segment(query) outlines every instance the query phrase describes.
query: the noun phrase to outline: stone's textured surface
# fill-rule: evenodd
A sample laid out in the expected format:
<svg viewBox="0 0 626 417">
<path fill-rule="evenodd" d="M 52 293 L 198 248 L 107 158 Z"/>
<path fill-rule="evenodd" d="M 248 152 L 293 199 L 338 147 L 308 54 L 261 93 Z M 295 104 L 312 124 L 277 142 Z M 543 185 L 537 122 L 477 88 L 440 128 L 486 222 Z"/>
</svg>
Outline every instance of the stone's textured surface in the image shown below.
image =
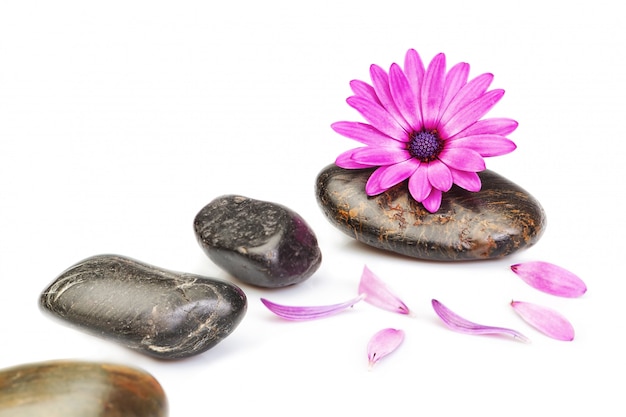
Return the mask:
<svg viewBox="0 0 626 417">
<path fill-rule="evenodd" d="M 122 417 L 164 417 L 168 415 L 168 408 L 165 394 L 160 384 L 150 375 L 143 371 L 116 364 L 95 363 L 75 361 L 56 361 L 21 365 L 0 371 L 0 417 Z"/>
<path fill-rule="evenodd" d="M 201 353 L 211 348 L 230 334 L 244 317 L 247 307 L 247 299 L 242 290 L 230 283 L 197 275 L 169 271 L 128 258 L 115 255 L 99 255 L 87 259 L 71 267 L 61 274 L 41 295 L 40 304 L 43 309 L 86 331 L 155 357 L 170 359 L 187 357 Z"/>
<path fill-rule="evenodd" d="M 342 231 L 359 241 L 378 248 L 420 259 L 442 261 L 455 261 L 499 258 L 535 244 L 543 233 L 546 225 L 545 213 L 537 200 L 520 187 L 488 169 L 478 174 L 483 182 L 481 191 L 472 193 L 455 186 L 444 195 L 440 210 L 434 214 L 427 211 L 410 197 L 405 182 L 377 196 L 369 197 L 365 194 L 365 185 L 372 170 L 346 170 L 330 164 L 318 174 L 316 189 L 318 202 L 330 222 Z"/>
<path fill-rule="evenodd" d="M 281 287 L 299 283 L 307 279 L 318 269 L 321 262 L 321 252 L 318 246 L 316 236 L 304 220 L 295 212 L 281 205 L 234 195 L 226 195 L 214 199 L 197 214 L 194 223 L 194 228 L 197 239 L 204 251 L 213 262 L 243 282 L 257 286 L 270 288 Z"/>
</svg>

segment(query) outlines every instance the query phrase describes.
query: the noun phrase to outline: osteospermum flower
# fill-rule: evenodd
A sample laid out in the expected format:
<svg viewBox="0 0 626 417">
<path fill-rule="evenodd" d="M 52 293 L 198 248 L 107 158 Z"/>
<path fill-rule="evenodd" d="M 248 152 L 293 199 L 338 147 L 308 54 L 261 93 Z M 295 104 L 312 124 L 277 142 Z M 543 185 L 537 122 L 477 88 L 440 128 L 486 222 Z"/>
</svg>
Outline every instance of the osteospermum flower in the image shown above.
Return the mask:
<svg viewBox="0 0 626 417">
<path fill-rule="evenodd" d="M 442 52 L 434 57 L 426 69 L 417 51 L 411 49 L 406 53 L 404 68 L 394 63 L 387 72 L 376 64 L 370 67 L 372 85 L 354 79 L 350 84 L 354 94 L 347 99 L 348 104 L 361 113 L 368 123 L 342 121 L 331 125 L 336 132 L 367 145 L 342 153 L 336 160 L 336 165 L 348 169 L 356 169 L 378 167 L 370 176 L 366 185 L 367 195 L 377 195 L 408 179 L 408 188 L 411 196 L 431 212 L 436 212 L 440 206 L 443 194 L 455 184 L 469 191 L 480 191 L 481 182 L 477 173 L 485 169 L 484 157 L 503 155 L 514 150 L 517 146 L 505 136 L 516 130 L 517 122 L 506 118 L 480 119 L 503 97 L 504 89 L 487 90 L 494 76 L 488 72 L 468 81 L 469 67 L 468 63 L 459 63 L 446 72 L 446 57 Z"/>
</svg>

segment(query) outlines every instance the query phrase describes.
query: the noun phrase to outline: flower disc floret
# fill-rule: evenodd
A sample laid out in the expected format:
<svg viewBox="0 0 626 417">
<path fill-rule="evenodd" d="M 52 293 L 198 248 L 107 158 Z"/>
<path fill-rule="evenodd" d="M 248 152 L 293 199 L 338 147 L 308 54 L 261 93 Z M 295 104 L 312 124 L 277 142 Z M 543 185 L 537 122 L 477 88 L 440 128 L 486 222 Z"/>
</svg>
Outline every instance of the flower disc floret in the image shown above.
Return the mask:
<svg viewBox="0 0 626 417">
<path fill-rule="evenodd" d="M 431 131 L 424 131 L 414 132 L 410 134 L 407 148 L 411 156 L 422 162 L 429 162 L 436 159 L 443 148 L 444 142 L 439 136 L 436 130 Z"/>
<path fill-rule="evenodd" d="M 370 67 L 371 84 L 355 79 L 349 84 L 355 94 L 347 99 L 348 104 L 359 112 L 368 123 L 346 121 L 334 123 L 332 127 L 336 132 L 365 145 L 342 153 L 336 160 L 336 165 L 347 169 L 376 168 L 370 176 L 365 190 L 368 195 L 377 195 L 406 180 L 411 196 L 431 212 L 439 211 L 443 193 L 449 190 L 453 184 L 472 192 L 480 191 L 481 182 L 477 173 L 485 169 L 484 158 L 507 154 L 517 147 L 507 136 L 517 128 L 517 121 L 505 118 L 481 119 L 503 97 L 504 91 L 500 89 L 488 90 L 493 78 L 492 74 L 482 74 L 468 81 L 469 65 L 461 62 L 446 71 L 445 54 L 437 54 L 425 68 L 419 55 L 413 48 L 406 53 L 403 69 L 394 62 L 388 72 L 375 64 Z"/>
</svg>

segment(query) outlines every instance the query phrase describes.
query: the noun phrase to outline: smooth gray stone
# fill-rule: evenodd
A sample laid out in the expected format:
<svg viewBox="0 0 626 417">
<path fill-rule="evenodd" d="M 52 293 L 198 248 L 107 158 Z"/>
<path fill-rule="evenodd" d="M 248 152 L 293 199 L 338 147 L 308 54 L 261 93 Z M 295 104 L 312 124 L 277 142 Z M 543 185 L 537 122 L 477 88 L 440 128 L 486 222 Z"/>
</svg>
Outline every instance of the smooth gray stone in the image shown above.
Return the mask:
<svg viewBox="0 0 626 417">
<path fill-rule="evenodd" d="M 201 353 L 211 348 L 231 334 L 243 318 L 247 308 L 247 297 L 240 288 L 228 282 L 202 276 L 165 270 L 127 257 L 115 255 L 100 255 L 83 260 L 65 271 L 41 294 L 40 303 L 42 309 L 78 328 L 151 356 L 166 359 L 184 358 Z"/>
<path fill-rule="evenodd" d="M 168 413 L 168 403 L 162 387 L 154 377 L 144 371 L 117 364 L 76 361 L 51 361 L 26 364 L 0 370 L 0 417 L 166 417 Z"/>
<path fill-rule="evenodd" d="M 347 170 L 332 164 L 321 171 L 317 178 L 316 189 L 318 202 L 328 220 L 341 231 L 358 241 L 377 248 L 424 260 L 445 261 L 484 260 L 504 257 L 535 244 L 543 234 L 546 226 L 546 218 L 543 208 L 535 198 L 519 186 L 489 169 L 479 173 L 483 188 L 478 192 L 470 192 L 455 186 L 443 196 L 441 207 L 436 213 L 430 213 L 419 203 L 412 199 L 404 182 L 376 196 L 370 197 L 365 194 L 365 185 L 373 169 Z"/>
<path fill-rule="evenodd" d="M 275 203 L 257 200 L 237 195 L 226 195 L 215 199 L 205 206 L 195 217 L 194 228 L 197 240 L 208 257 L 217 265 L 241 281 L 256 286 L 270 288 L 283 287 L 300 283 L 307 279 L 319 268 L 322 257 L 316 236 L 303 218 L 289 208 Z"/>
</svg>

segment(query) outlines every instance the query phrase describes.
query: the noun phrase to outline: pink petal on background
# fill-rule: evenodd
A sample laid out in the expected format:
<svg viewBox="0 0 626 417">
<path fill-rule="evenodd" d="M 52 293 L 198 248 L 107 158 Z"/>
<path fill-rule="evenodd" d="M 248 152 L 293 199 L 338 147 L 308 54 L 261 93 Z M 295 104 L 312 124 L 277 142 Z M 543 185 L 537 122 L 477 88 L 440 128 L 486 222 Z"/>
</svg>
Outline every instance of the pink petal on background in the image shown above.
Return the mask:
<svg viewBox="0 0 626 417">
<path fill-rule="evenodd" d="M 437 189 L 433 187 L 430 192 L 428 196 L 422 201 L 422 205 L 431 213 L 435 213 L 439 210 L 442 200 L 442 191 Z"/>
<path fill-rule="evenodd" d="M 459 170 L 479 172 L 485 169 L 486 167 L 483 157 L 477 152 L 468 148 L 450 148 L 446 147 L 439 155 L 439 159 L 448 166 Z"/>
<path fill-rule="evenodd" d="M 514 120 L 506 118 L 489 118 L 480 120 L 448 139 L 453 139 L 457 137 L 481 134 L 493 134 L 505 136 L 513 132 L 518 127 L 518 123 Z"/>
<path fill-rule="evenodd" d="M 433 308 L 437 314 L 448 327 L 453 330 L 461 333 L 477 335 L 488 334 L 506 334 L 525 342 L 530 341 L 527 337 L 515 330 L 501 327 L 487 326 L 479 324 L 466 320 L 450 310 L 437 300 L 433 299 L 432 304 Z"/>
<path fill-rule="evenodd" d="M 405 334 L 403 330 L 387 328 L 376 333 L 370 340 L 367 347 L 368 360 L 370 369 L 379 361 L 384 357 L 388 355 L 397 349 L 403 341 Z"/>
<path fill-rule="evenodd" d="M 387 285 L 366 266 L 365 265 L 363 271 L 358 289 L 359 295 L 365 295 L 365 302 L 389 311 L 401 314 L 410 314 L 411 312 L 404 302 L 391 291 Z"/>
<path fill-rule="evenodd" d="M 504 136 L 487 134 L 483 134 L 479 135 L 476 135 L 460 137 L 456 139 L 450 139 L 446 142 L 446 146 L 448 149 L 455 148 L 466 148 L 474 150 L 484 157 L 500 156 L 511 152 L 516 149 L 516 144 Z"/>
<path fill-rule="evenodd" d="M 481 187 L 481 182 L 480 178 L 477 173 L 459 170 L 450 167 L 454 183 L 460 187 L 472 192 L 480 191 Z"/>
<path fill-rule="evenodd" d="M 388 189 L 405 180 L 413 174 L 420 164 L 419 160 L 415 158 L 410 158 L 412 159 L 393 165 L 387 166 L 385 171 L 381 173 L 380 180 L 380 185 L 386 189 Z"/>
<path fill-rule="evenodd" d="M 452 187 L 453 181 L 452 175 L 448 166 L 438 160 L 434 160 L 427 164 L 427 169 L 428 179 L 432 186 L 437 189 L 443 191 L 448 191 Z"/>
<path fill-rule="evenodd" d="M 382 105 L 404 130 L 410 131 L 411 128 L 400 112 L 392 95 L 390 87 L 389 75 L 379 65 L 372 64 L 370 67 L 370 73 L 374 89 Z"/>
<path fill-rule="evenodd" d="M 309 320 L 327 317 L 328 316 L 333 315 L 353 306 L 355 304 L 364 299 L 365 295 L 359 295 L 359 296 L 348 301 L 342 303 L 320 306 L 288 306 L 275 303 L 261 297 L 261 301 L 271 312 L 284 319 L 297 321 L 302 320 Z"/>
<path fill-rule="evenodd" d="M 500 89 L 496 89 L 487 92 L 454 114 L 441 128 L 439 132 L 443 137 L 450 137 L 469 127 L 481 118 L 501 99 L 504 94 L 504 90 Z"/>
<path fill-rule="evenodd" d="M 574 328 L 566 318 L 556 311 L 547 307 L 531 303 L 519 301 L 512 301 L 511 305 L 516 312 L 529 324 L 541 332 L 550 337 L 558 340 L 567 341 L 572 341 L 574 338 Z"/>
<path fill-rule="evenodd" d="M 421 129 L 421 123 L 422 123 L 418 109 L 418 103 L 406 77 L 401 68 L 396 64 L 391 64 L 389 77 L 390 81 L 390 90 L 399 111 L 402 116 L 408 123 L 411 129 L 417 131 Z"/>
<path fill-rule="evenodd" d="M 411 156 L 407 150 L 397 147 L 385 146 L 387 147 L 363 147 L 355 149 L 351 157 L 354 162 L 365 164 L 369 164 L 373 166 L 388 165 L 405 161 L 411 158 Z"/>
<path fill-rule="evenodd" d="M 414 173 L 409 177 L 408 185 L 409 191 L 411 195 L 416 201 L 421 202 L 428 197 L 432 189 L 432 187 L 428 179 L 427 170 L 427 164 L 420 164 L 416 169 Z"/>
<path fill-rule="evenodd" d="M 440 106 L 439 117 L 441 117 L 451 102 L 463 86 L 467 84 L 470 67 L 468 63 L 461 62 L 452 67 L 448 72 L 445 79 L 443 97 Z"/>
<path fill-rule="evenodd" d="M 396 165 L 390 165 L 386 166 L 382 166 L 376 169 L 369 177 L 365 188 L 367 195 L 371 196 L 379 194 L 385 191 L 391 187 L 385 187 L 382 183 L 382 179 L 386 171 L 395 166 Z"/>
<path fill-rule="evenodd" d="M 349 138 L 370 146 L 381 146 L 392 145 L 398 141 L 380 132 L 372 126 L 368 124 L 356 122 L 347 122 L 342 122 L 332 123 L 331 128 L 340 134 Z"/>
<path fill-rule="evenodd" d="M 422 124 L 425 129 L 432 129 L 436 128 L 436 122 L 439 118 L 439 111 L 444 85 L 446 69 L 446 59 L 444 53 L 438 53 L 431 61 L 426 71 L 421 88 L 421 96 Z"/>
<path fill-rule="evenodd" d="M 534 288 L 549 294 L 563 297 L 574 298 L 582 296 L 587 290 L 585 283 L 578 276 L 567 270 L 559 266 L 546 262 L 538 261 L 516 264 L 511 266 L 512 271 L 516 273 L 521 279 Z"/>
<path fill-rule="evenodd" d="M 420 56 L 415 49 L 409 49 L 405 55 L 404 72 L 411 88 L 414 92 L 419 103 L 421 85 L 423 81 L 425 73 L 425 68 Z"/>
<path fill-rule="evenodd" d="M 360 113 L 370 124 L 383 133 L 391 137 L 400 138 L 405 137 L 407 134 L 405 130 L 397 122 L 382 105 L 368 100 L 360 96 L 351 96 L 346 100 L 348 104 Z"/>
<path fill-rule="evenodd" d="M 381 104 L 375 92 L 373 87 L 366 83 L 362 81 L 358 80 L 352 80 L 350 83 L 350 87 L 356 96 L 360 96 L 366 99 L 376 103 Z"/>
<path fill-rule="evenodd" d="M 475 78 L 463 86 L 451 101 L 440 118 L 440 123 L 443 125 L 447 124 L 452 117 L 458 112 L 467 106 L 486 92 L 493 78 L 493 74 L 485 73 Z"/>
<path fill-rule="evenodd" d="M 358 148 L 354 148 L 344 152 L 337 157 L 335 161 L 336 165 L 342 168 L 348 169 L 352 169 L 371 168 L 371 165 L 359 163 L 353 160 L 352 156 Z"/>
</svg>

